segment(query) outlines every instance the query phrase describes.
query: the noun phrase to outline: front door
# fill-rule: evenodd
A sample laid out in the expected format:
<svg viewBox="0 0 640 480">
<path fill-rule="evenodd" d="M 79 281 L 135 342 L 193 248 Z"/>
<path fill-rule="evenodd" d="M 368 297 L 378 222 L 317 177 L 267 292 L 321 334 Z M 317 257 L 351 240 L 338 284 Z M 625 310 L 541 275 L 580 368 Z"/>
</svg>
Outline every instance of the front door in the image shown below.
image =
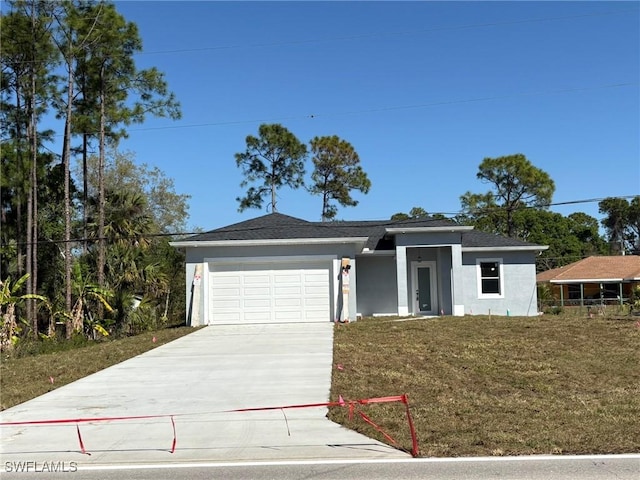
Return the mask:
<svg viewBox="0 0 640 480">
<path fill-rule="evenodd" d="M 413 314 L 433 315 L 437 314 L 438 309 L 437 300 L 437 296 L 436 267 L 435 262 L 412 262 L 412 282 L 414 297 L 414 303 Z"/>
</svg>

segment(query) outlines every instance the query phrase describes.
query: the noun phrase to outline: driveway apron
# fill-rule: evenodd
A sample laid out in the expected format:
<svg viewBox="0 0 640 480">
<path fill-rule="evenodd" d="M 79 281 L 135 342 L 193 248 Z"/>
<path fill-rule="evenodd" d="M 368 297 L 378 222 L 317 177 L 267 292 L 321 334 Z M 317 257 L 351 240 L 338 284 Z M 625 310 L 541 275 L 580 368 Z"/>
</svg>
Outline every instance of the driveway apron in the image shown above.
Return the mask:
<svg viewBox="0 0 640 480">
<path fill-rule="evenodd" d="M 75 462 L 79 465 L 90 464 L 219 461 L 246 461 L 369 458 L 407 458 L 406 454 L 329 421 L 325 407 L 247 412 L 228 412 L 238 409 L 328 402 L 331 381 L 333 325 L 328 323 L 209 326 L 165 345 L 0 413 L 0 422 L 88 418 L 154 416 L 158 417 L 95 422 L 0 427 L 2 461 Z M 175 425 L 175 452 L 171 452 L 174 437 L 172 419 Z M 82 454 L 80 441 L 89 454 Z"/>
</svg>

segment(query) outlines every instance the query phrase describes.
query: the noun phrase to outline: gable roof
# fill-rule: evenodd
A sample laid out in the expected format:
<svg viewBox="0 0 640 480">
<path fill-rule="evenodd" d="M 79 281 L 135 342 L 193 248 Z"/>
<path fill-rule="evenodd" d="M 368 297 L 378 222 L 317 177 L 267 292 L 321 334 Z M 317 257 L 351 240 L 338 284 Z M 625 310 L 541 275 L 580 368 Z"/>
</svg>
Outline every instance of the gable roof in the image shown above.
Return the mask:
<svg viewBox="0 0 640 480">
<path fill-rule="evenodd" d="M 394 249 L 393 234 L 402 231 L 459 231 L 462 236 L 462 247 L 470 249 L 505 248 L 525 248 L 542 247 L 518 240 L 473 230 L 448 219 L 439 219 L 428 217 L 416 219 L 390 220 L 311 222 L 279 213 L 273 213 L 188 237 L 180 241 L 171 243 L 175 246 L 196 246 L 196 242 L 262 241 L 277 240 L 290 241 L 298 239 L 315 240 L 341 239 L 345 241 L 355 241 L 364 242 L 364 247 L 374 250 L 387 250 Z"/>
<path fill-rule="evenodd" d="M 640 256 L 628 255 L 630 256 L 592 256 L 565 266 L 539 273 L 536 277 L 537 282 L 566 283 L 582 283 L 610 281 L 640 281 Z"/>
</svg>

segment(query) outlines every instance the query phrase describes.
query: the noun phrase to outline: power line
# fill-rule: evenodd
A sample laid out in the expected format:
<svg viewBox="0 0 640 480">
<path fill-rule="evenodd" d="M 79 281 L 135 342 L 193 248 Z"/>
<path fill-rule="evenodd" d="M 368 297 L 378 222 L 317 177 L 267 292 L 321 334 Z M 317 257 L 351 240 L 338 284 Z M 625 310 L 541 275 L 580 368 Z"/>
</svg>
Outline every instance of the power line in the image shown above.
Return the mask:
<svg viewBox="0 0 640 480">
<path fill-rule="evenodd" d="M 557 202 L 535 205 L 534 206 L 528 205 L 520 205 L 513 210 L 518 210 L 542 208 L 546 208 L 554 206 L 559 206 L 580 204 L 600 202 L 609 198 L 624 199 L 628 200 L 638 197 L 638 195 L 623 195 L 621 196 L 605 197 Z M 461 210 L 456 212 L 434 212 L 429 215 L 434 215 L 438 214 L 455 216 L 456 215 L 467 213 L 466 211 Z M 505 207 L 499 206 L 489 208 L 481 209 L 482 213 L 501 210 Z"/>
<path fill-rule="evenodd" d="M 17 246 L 73 243 L 79 244 L 84 243 L 94 243 L 102 240 L 113 242 L 124 240 L 133 240 L 171 237 L 180 238 L 207 233 L 199 231 L 197 232 L 180 232 L 145 234 L 139 234 L 127 236 L 109 237 L 103 237 L 77 238 L 66 240 L 60 240 L 46 239 L 28 243 L 27 242 L 3 243 L 0 248 L 4 248 Z M 626 195 L 620 196 L 596 198 L 577 200 L 558 202 L 541 205 L 534 207 L 522 205 L 516 209 L 544 208 L 552 206 L 570 205 L 579 204 L 600 202 L 608 198 L 631 199 L 638 197 L 638 195 Z M 227 232 L 244 232 L 257 230 L 258 226 L 249 228 L 230 228 L 224 230 Z M 453 216 L 465 213 L 464 211 L 458 211 L 456 212 L 433 212 L 429 213 L 430 218 L 434 215 L 449 215 Z M 316 226 L 336 227 L 340 222 L 317 222 Z M 389 225 L 394 224 L 394 221 L 389 220 Z M 501 207 L 496 207 L 492 210 L 500 210 Z M 440 220 L 433 218 L 434 221 Z M 482 212 L 489 211 L 488 209 Z"/>
<path fill-rule="evenodd" d="M 171 125 L 156 127 L 135 128 L 127 130 L 132 133 L 137 132 L 181 129 L 225 126 L 247 124 L 280 122 L 292 120 L 311 120 L 322 117 L 327 118 L 393 111 L 428 108 L 442 106 L 498 100 L 523 97 L 573 93 L 585 91 L 636 86 L 640 85 L 639 81 L 619 83 L 560 89 L 529 92 L 523 92 L 512 94 L 441 101 L 426 103 L 380 107 L 359 110 L 327 113 L 316 113 L 303 115 L 246 120 L 226 121 L 181 125 Z M 98 132 L 82 132 L 87 135 L 94 135 Z M 64 134 L 59 134 L 55 137 L 60 137 Z"/>
<path fill-rule="evenodd" d="M 206 47 L 174 49 L 151 51 L 147 52 L 143 51 L 134 53 L 135 56 L 148 55 L 176 54 L 213 51 L 293 46 L 299 45 L 325 43 L 359 40 L 371 38 L 392 37 L 418 35 L 444 31 L 466 30 L 471 29 L 525 24 L 598 17 L 625 14 L 631 12 L 639 12 L 637 8 L 575 15 L 551 17 L 545 17 L 497 22 L 474 23 L 461 25 L 441 26 L 415 30 L 364 33 L 356 35 L 341 35 L 312 39 L 305 39 L 276 42 L 269 42 L 249 44 L 223 45 L 217 45 Z M 30 59 L 11 63 L 14 65 L 38 63 Z"/>
<path fill-rule="evenodd" d="M 341 41 L 359 40 L 368 38 L 417 35 L 434 32 L 482 28 L 544 22 L 550 21 L 576 19 L 621 14 L 631 12 L 636 12 L 640 11 L 636 8 L 632 9 L 596 13 L 554 17 L 548 17 L 507 21 L 501 22 L 493 22 L 459 25 L 434 27 L 425 29 L 389 32 L 374 32 L 355 35 L 327 37 L 316 39 L 311 39 L 295 40 L 279 42 L 269 42 L 252 44 L 226 45 L 222 45 L 207 47 L 191 48 L 167 50 L 162 50 L 138 53 L 137 55 L 149 55 L 183 53 L 236 49 L 278 47 L 320 43 L 327 43 Z"/>
</svg>

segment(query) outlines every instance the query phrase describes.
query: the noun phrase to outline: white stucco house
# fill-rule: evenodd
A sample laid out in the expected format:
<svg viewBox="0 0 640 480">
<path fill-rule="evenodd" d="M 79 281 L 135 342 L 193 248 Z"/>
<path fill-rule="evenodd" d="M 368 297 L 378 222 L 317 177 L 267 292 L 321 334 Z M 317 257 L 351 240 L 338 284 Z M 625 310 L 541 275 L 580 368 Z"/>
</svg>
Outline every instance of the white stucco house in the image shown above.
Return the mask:
<svg viewBox="0 0 640 480">
<path fill-rule="evenodd" d="M 537 315 L 535 256 L 548 247 L 481 232 L 448 220 L 428 218 L 410 220 L 311 222 L 278 213 L 273 213 L 172 242 L 173 247 L 186 249 L 186 281 L 187 325 L 245 323 L 352 321 L 361 316 L 390 315 L 415 316 L 485 314 L 530 316 Z"/>
</svg>

